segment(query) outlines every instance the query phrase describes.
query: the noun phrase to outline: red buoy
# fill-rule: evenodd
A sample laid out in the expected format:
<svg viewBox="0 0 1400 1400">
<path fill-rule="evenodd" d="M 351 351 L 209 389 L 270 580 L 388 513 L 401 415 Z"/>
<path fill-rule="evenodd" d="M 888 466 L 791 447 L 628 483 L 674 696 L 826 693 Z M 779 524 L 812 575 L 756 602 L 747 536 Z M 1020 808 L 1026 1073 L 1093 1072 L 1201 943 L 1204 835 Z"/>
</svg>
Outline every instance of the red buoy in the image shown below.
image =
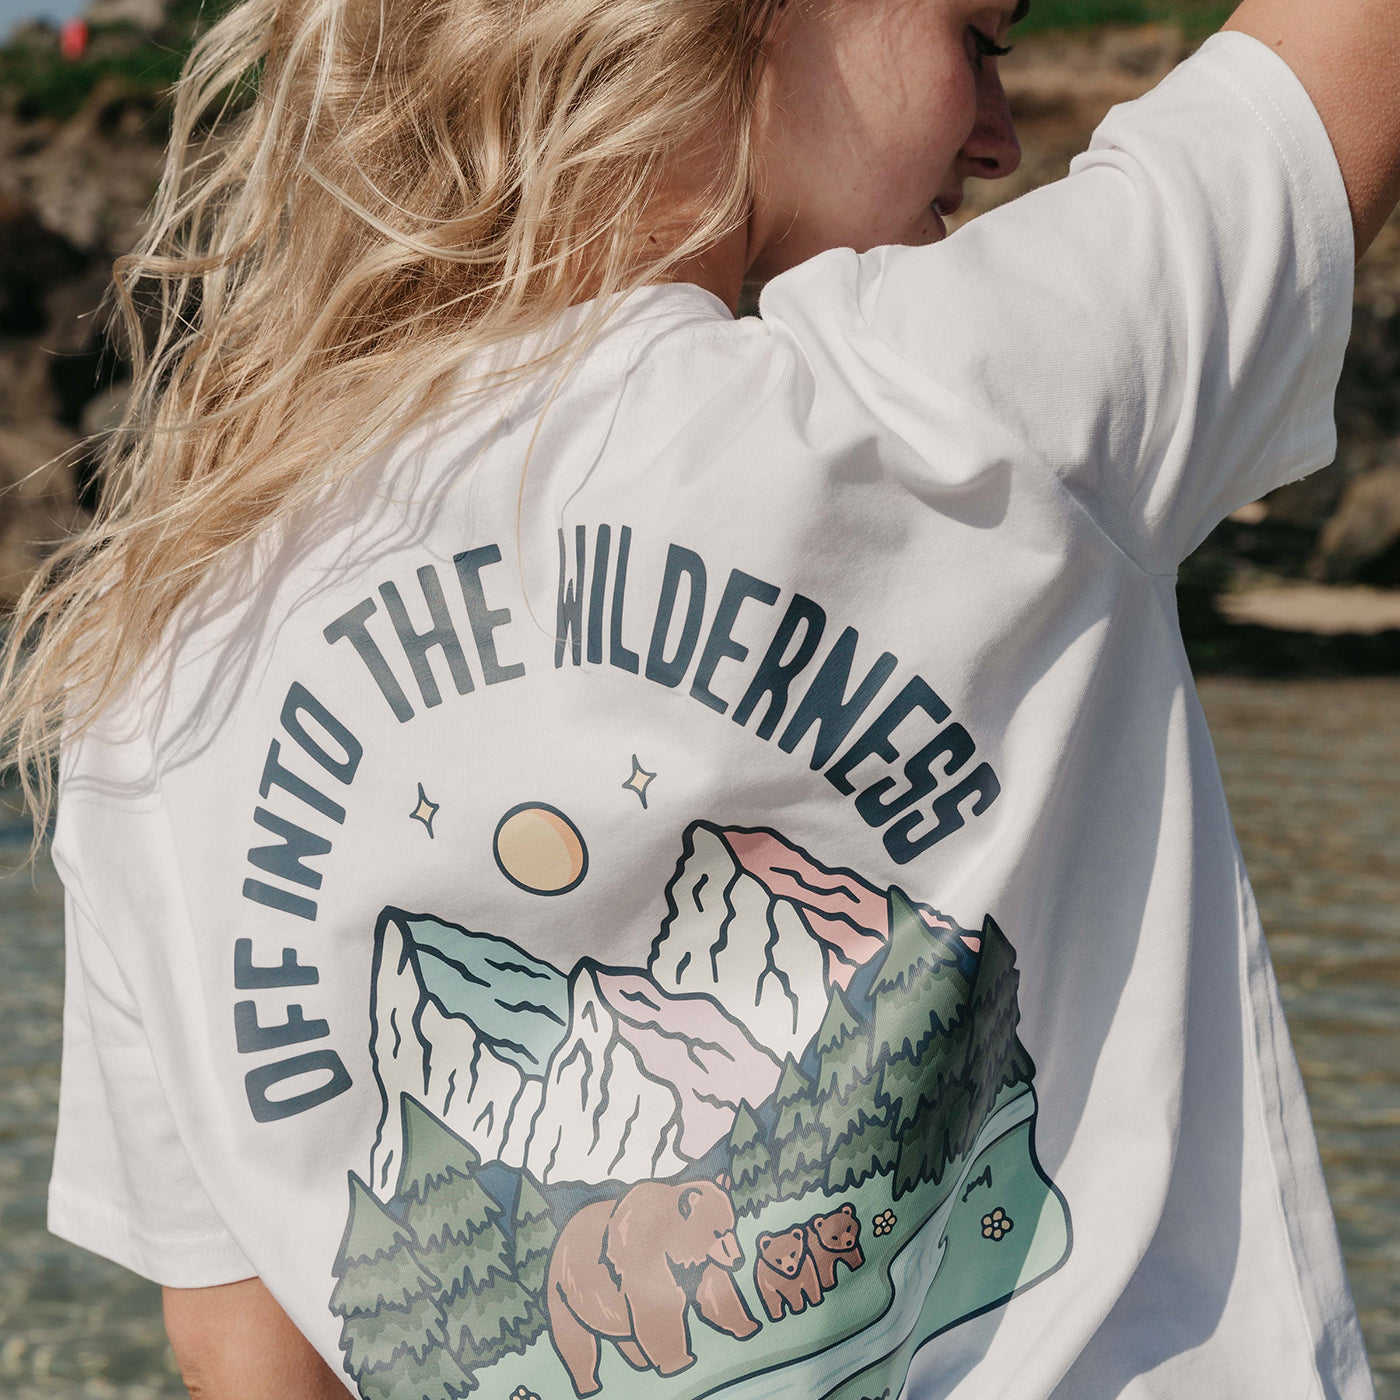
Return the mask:
<svg viewBox="0 0 1400 1400">
<path fill-rule="evenodd" d="M 75 61 L 83 57 L 87 47 L 89 38 L 89 26 L 84 18 L 76 17 L 65 20 L 60 29 L 59 44 L 61 55 L 66 60 Z"/>
</svg>

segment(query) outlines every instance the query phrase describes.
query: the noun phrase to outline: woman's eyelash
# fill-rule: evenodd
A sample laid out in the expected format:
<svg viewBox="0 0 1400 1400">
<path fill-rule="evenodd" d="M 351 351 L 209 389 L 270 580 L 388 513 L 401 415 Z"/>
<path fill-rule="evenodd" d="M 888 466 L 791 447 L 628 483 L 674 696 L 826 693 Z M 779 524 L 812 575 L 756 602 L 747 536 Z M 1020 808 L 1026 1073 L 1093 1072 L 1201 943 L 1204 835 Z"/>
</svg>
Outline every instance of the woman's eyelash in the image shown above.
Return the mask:
<svg viewBox="0 0 1400 1400">
<path fill-rule="evenodd" d="M 1012 52 L 1014 46 L 1004 46 L 997 44 L 993 38 L 973 26 L 970 31 L 973 37 L 979 69 L 983 59 L 990 57 L 1004 57 Z"/>
</svg>

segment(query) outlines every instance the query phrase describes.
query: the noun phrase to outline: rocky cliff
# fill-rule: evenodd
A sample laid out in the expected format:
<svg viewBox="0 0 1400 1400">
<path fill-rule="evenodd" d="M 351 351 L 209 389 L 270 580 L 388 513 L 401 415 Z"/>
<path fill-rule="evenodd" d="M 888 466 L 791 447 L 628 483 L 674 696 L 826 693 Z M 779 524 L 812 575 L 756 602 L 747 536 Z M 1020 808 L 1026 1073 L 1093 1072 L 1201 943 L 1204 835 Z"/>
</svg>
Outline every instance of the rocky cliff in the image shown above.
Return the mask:
<svg viewBox="0 0 1400 1400">
<path fill-rule="evenodd" d="M 93 312 L 105 290 L 113 258 L 132 244 L 157 178 L 166 125 L 160 85 L 173 75 L 197 12 L 151 0 L 99 0 L 87 53 L 75 64 L 59 58 L 57 34 L 34 26 L 19 34 L 0 55 L 0 488 L 0 608 L 10 603 L 47 544 L 71 528 L 97 489 L 83 455 L 53 466 L 53 457 L 102 429 L 119 405 L 124 369 Z M 1281 491 L 1223 527 L 1202 552 L 1203 599 L 1235 577 L 1306 578 L 1400 586 L 1400 219 L 1393 220 L 1362 265 L 1357 280 L 1355 331 L 1338 401 L 1341 447 L 1337 468 Z M 1022 134 L 1026 160 L 1016 176 L 998 186 L 971 183 L 964 219 L 1063 174 L 1109 106 L 1143 93 L 1189 52 L 1189 42 L 1175 26 L 1147 25 L 1027 36 L 1003 69 Z"/>
</svg>

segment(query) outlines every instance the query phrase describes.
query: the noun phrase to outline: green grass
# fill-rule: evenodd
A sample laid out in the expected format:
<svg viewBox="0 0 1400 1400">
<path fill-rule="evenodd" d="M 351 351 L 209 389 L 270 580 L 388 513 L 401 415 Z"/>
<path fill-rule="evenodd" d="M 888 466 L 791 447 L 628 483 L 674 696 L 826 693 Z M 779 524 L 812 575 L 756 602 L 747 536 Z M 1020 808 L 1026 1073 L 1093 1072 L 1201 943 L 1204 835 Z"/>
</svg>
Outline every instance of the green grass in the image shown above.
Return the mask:
<svg viewBox="0 0 1400 1400">
<path fill-rule="evenodd" d="M 26 121 L 46 117 L 66 119 L 80 110 L 101 81 L 111 78 L 123 94 L 162 96 L 178 76 L 187 50 L 142 43 L 127 50 L 72 62 L 64 60 L 53 50 L 35 45 L 15 44 L 0 51 L 0 92 L 12 97 L 17 113 Z"/>
<path fill-rule="evenodd" d="M 116 96 L 138 97 L 161 104 L 180 72 L 196 37 L 228 8 L 232 0 L 176 0 L 168 9 L 165 22 L 157 34 L 148 34 L 130 25 L 93 26 L 86 56 L 73 62 L 62 58 L 52 38 L 25 38 L 0 48 L 0 102 L 12 108 L 24 121 L 45 118 L 68 119 L 82 108 L 98 85 L 106 80 Z"/>
<path fill-rule="evenodd" d="M 1020 35 L 1056 30 L 1081 29 L 1106 24 L 1128 25 L 1167 21 L 1176 22 L 1190 37 L 1201 38 L 1219 28 L 1236 6 L 1216 0 L 1032 0 L 1029 17 L 1015 31 Z"/>
</svg>

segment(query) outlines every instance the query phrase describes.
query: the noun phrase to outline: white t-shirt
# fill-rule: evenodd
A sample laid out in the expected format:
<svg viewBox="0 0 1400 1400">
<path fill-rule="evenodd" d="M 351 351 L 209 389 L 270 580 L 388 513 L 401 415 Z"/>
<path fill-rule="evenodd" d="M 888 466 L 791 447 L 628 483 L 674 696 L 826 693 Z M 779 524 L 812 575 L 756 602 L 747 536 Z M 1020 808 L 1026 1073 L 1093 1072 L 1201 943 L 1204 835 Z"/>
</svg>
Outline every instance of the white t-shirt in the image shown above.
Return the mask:
<svg viewBox="0 0 1400 1400">
<path fill-rule="evenodd" d="M 1325 131 L 1297 79 L 1264 45 L 1218 36 L 1146 98 L 1111 112 L 1071 175 L 928 248 L 827 252 L 770 283 L 758 319 L 738 321 L 693 285 L 633 295 L 539 419 L 550 384 L 422 422 L 350 481 L 318 518 L 278 532 L 200 591 L 128 700 L 65 754 L 55 855 L 68 891 L 68 997 L 51 1228 L 168 1286 L 206 1286 L 258 1275 L 353 1391 L 372 1397 L 822 1397 L 1364 1397 L 1372 1393 L 1299 1076 L 1177 624 L 1172 580 L 1179 562 L 1226 512 L 1331 459 L 1333 394 L 1348 333 L 1353 249 L 1345 192 Z"/>
</svg>

